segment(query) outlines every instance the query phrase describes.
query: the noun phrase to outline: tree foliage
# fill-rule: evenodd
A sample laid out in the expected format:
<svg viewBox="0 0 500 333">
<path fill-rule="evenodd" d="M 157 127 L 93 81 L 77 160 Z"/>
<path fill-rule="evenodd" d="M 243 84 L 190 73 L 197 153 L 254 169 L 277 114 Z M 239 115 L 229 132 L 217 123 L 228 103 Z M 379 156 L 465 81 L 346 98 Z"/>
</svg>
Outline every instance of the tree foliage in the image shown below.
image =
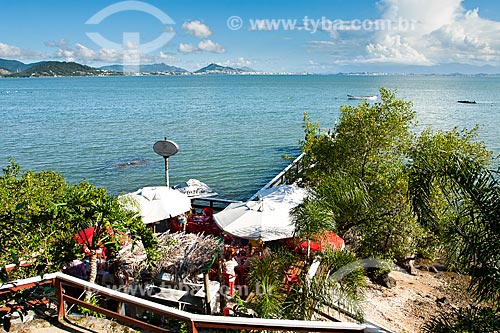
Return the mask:
<svg viewBox="0 0 500 333">
<path fill-rule="evenodd" d="M 333 230 L 342 237 L 355 240 L 356 250 L 363 257 L 379 256 L 397 258 L 402 258 L 415 247 L 415 241 L 422 233 L 411 212 L 407 194 L 407 177 L 404 171 L 406 161 L 414 136 L 410 130 L 413 123 L 414 113 L 411 108 L 411 103 L 396 99 L 394 92 L 380 88 L 381 101 L 373 104 L 363 102 L 356 107 L 346 106 L 341 108 L 341 115 L 331 137 L 314 135 L 318 126 L 310 123 L 306 115 L 306 142 L 302 144 L 303 151 L 307 154 L 305 180 L 321 197 L 320 204 L 332 211 L 334 219 Z"/>
<path fill-rule="evenodd" d="M 430 227 L 416 218 L 408 193 L 412 166 L 427 161 L 439 159 L 445 162 L 455 152 L 476 160 L 481 165 L 487 165 L 492 155 L 481 142 L 476 141 L 476 129 L 459 131 L 458 130 L 433 132 L 428 128 L 418 136 L 413 132 L 415 114 L 410 103 L 397 99 L 394 92 L 380 88 L 381 101 L 371 104 L 364 102 L 356 106 L 345 106 L 341 108 L 341 114 L 331 136 L 318 135 L 319 125 L 314 123 L 305 115 L 305 140 L 302 144 L 302 149 L 306 153 L 304 183 L 312 188 L 316 210 L 309 212 L 317 218 L 296 214 L 297 223 L 321 219 L 317 213 L 326 210 L 331 213 L 331 220 L 323 225 L 330 225 L 330 229 L 346 239 L 360 257 L 382 257 L 394 259 L 403 259 L 410 255 L 432 256 L 439 247 L 446 227 L 453 224 L 456 214 L 450 207 L 449 194 L 445 188 L 432 187 L 428 204 L 432 205 L 432 211 L 439 215 L 439 222 Z"/>
<path fill-rule="evenodd" d="M 142 240 L 150 256 L 154 254 L 156 246 L 156 239 L 136 214 L 122 208 L 116 197 L 109 195 L 105 189 L 95 187 L 86 181 L 73 185 L 66 183 L 64 177 L 53 171 L 36 172 L 32 171 L 22 171 L 20 166 L 12 161 L 0 177 L 0 265 L 15 264 L 24 261 L 31 263 L 37 274 L 57 271 L 71 259 L 83 256 L 82 245 L 73 240 L 80 231 L 91 228 L 93 232 L 92 242 L 84 237 L 83 242 L 92 255 L 97 250 L 105 246 L 112 252 L 118 249 L 126 232 L 136 241 Z M 34 273 L 30 270 L 23 270 L 13 274 L 1 276 L 3 280 L 29 276 Z"/>
<path fill-rule="evenodd" d="M 60 262 L 65 256 L 69 246 L 70 242 L 64 239 L 64 235 L 72 228 L 69 224 L 55 216 L 56 212 L 68 186 L 62 176 L 52 171 L 45 171 L 38 173 L 32 171 L 22 172 L 20 167 L 11 160 L 10 165 L 5 168 L 0 179 L 0 263 L 2 267 L 10 263 L 18 264 L 22 261 L 33 262 L 38 272 L 57 269 L 53 266 L 55 262 Z M 34 273 L 31 270 L 28 274 Z"/>
</svg>

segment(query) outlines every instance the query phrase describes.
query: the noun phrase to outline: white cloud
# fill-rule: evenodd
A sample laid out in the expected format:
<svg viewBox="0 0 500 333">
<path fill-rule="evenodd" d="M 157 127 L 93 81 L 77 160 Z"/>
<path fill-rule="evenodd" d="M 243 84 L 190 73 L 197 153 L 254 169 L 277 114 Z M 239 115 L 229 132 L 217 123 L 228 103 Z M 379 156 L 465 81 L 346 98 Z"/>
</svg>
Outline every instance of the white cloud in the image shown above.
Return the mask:
<svg viewBox="0 0 500 333">
<path fill-rule="evenodd" d="M 226 51 L 223 46 L 210 40 L 203 40 L 199 42 L 197 46 L 194 45 L 190 43 L 180 43 L 178 48 L 179 52 L 184 53 L 204 52 L 219 53 L 225 53 Z"/>
<path fill-rule="evenodd" d="M 195 36 L 199 38 L 205 38 L 209 37 L 212 33 L 209 27 L 201 22 L 197 20 L 193 21 L 183 23 L 182 27 L 186 32 Z"/>
<path fill-rule="evenodd" d="M 67 61 L 71 61 L 87 63 L 92 62 L 103 62 L 107 63 L 118 62 L 124 62 L 124 59 L 129 60 L 133 57 L 138 55 L 137 51 L 128 47 L 125 51 L 119 51 L 112 49 L 103 48 L 96 51 L 87 47 L 82 44 L 77 43 L 72 49 L 71 47 L 59 48 L 56 52 L 55 57 Z M 143 54 L 139 54 L 140 58 Z"/>
<path fill-rule="evenodd" d="M 370 43 L 366 47 L 369 57 L 365 62 L 388 62 L 404 64 L 410 63 L 416 65 L 429 65 L 433 64 L 426 58 L 426 56 L 415 49 L 408 43 L 401 41 L 401 36 L 397 35 L 393 36 L 387 35 L 383 41 L 375 44 Z"/>
<path fill-rule="evenodd" d="M 25 60 L 23 59 L 32 60 L 42 60 L 46 57 L 43 53 L 36 51 L 24 49 L 19 47 L 7 44 L 0 42 L 0 58 L 6 58 L 20 60 Z"/>
<path fill-rule="evenodd" d="M 336 34 L 329 34 L 332 39 L 323 41 L 319 40 L 307 42 L 308 51 L 314 53 L 321 53 L 328 56 L 330 62 L 342 65 L 398 64 L 427 66 L 456 63 L 481 66 L 485 65 L 500 66 L 500 22 L 486 19 L 481 17 L 479 9 L 467 10 L 462 6 L 463 0 L 380 0 L 377 4 L 381 11 L 378 22 L 383 23 L 377 26 L 371 25 L 375 29 L 345 30 L 338 30 Z M 348 20 L 343 24 L 350 24 Z"/>
<path fill-rule="evenodd" d="M 162 62 L 163 61 L 173 62 L 175 59 L 174 55 L 161 51 L 160 52 L 158 56 L 158 60 L 159 58 Z"/>
<path fill-rule="evenodd" d="M 462 7 L 462 0 L 443 0 L 439 1 L 429 0 L 382 0 L 382 18 L 396 23 L 406 20 L 416 22 L 413 29 L 394 29 L 377 31 L 372 42 L 367 45 L 365 58 L 360 61 L 377 63 L 384 62 L 424 65 L 451 63 L 457 62 L 466 64 L 481 65 L 488 64 L 500 66 L 500 22 L 485 19 L 480 17 L 478 9 L 467 11 Z"/>
<path fill-rule="evenodd" d="M 309 44 L 314 47 L 322 48 L 326 46 L 327 47 L 336 46 L 337 44 L 337 43 L 332 41 L 318 40 L 313 40 L 315 41 L 310 41 Z"/>
<path fill-rule="evenodd" d="M 189 43 L 180 43 L 178 49 L 180 52 L 185 53 L 191 53 L 199 51 L 197 47 Z"/>
<path fill-rule="evenodd" d="M 68 43 L 66 39 L 62 38 L 58 41 L 49 41 L 45 42 L 45 45 L 49 47 L 63 47 L 67 45 Z"/>
<path fill-rule="evenodd" d="M 200 50 L 215 53 L 225 53 L 226 51 L 222 45 L 216 43 L 210 40 L 203 40 L 198 43 L 198 47 Z"/>
<path fill-rule="evenodd" d="M 8 58 L 16 57 L 20 57 L 22 53 L 20 48 L 15 46 L 7 45 L 9 44 L 0 43 L 0 56 Z"/>
</svg>

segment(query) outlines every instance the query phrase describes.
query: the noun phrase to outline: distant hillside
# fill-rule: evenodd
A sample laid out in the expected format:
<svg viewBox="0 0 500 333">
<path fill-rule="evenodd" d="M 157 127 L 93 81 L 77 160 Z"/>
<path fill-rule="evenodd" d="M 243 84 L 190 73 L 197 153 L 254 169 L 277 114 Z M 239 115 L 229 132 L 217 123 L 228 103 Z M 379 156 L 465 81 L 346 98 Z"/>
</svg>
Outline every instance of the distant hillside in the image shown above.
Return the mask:
<svg viewBox="0 0 500 333">
<path fill-rule="evenodd" d="M 237 69 L 239 69 L 239 70 L 250 73 L 256 73 L 257 71 L 249 67 L 242 67 Z"/>
<path fill-rule="evenodd" d="M 103 73 L 101 70 L 84 65 L 73 62 L 71 62 L 45 61 L 47 62 L 41 62 L 18 73 L 13 73 L 10 77 L 26 77 L 61 76 L 88 76 L 99 75 Z"/>
<path fill-rule="evenodd" d="M 222 66 L 217 64 L 212 63 L 194 72 L 196 74 L 239 74 L 244 72 L 243 70 L 235 68 Z"/>
<path fill-rule="evenodd" d="M 187 73 L 188 71 L 182 68 L 177 67 L 168 65 L 163 63 L 159 63 L 155 64 L 140 65 L 139 72 L 144 73 Z M 107 66 L 100 67 L 101 70 L 105 70 L 110 71 L 122 73 L 123 71 L 123 65 L 111 65 Z"/>
<path fill-rule="evenodd" d="M 25 70 L 32 66 L 34 64 L 26 64 L 16 60 L 0 59 L 0 68 L 2 68 L 12 72 L 21 71 Z"/>
<path fill-rule="evenodd" d="M 0 76 L 8 75 L 11 74 L 11 71 L 7 70 L 8 69 L 2 68 L 0 66 Z"/>
</svg>

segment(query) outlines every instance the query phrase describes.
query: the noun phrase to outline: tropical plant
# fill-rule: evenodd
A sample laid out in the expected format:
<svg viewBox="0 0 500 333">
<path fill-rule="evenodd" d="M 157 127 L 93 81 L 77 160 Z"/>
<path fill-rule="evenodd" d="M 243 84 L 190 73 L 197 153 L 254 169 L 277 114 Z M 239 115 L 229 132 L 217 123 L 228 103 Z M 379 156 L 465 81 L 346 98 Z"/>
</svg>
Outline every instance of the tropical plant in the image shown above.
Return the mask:
<svg viewBox="0 0 500 333">
<path fill-rule="evenodd" d="M 57 271 L 70 259 L 80 254 L 82 249 L 73 238 L 78 234 L 90 253 L 91 269 L 91 280 L 95 278 L 95 252 L 104 246 L 113 251 L 119 247 L 125 233 L 129 233 L 133 241 L 142 240 L 148 256 L 154 256 L 157 243 L 156 239 L 136 214 L 122 208 L 115 197 L 108 194 L 105 189 L 96 188 L 87 182 L 82 182 L 76 185 L 68 185 L 61 175 L 52 171 L 22 171 L 20 166 L 11 160 L 9 166 L 3 170 L 3 174 L 0 178 L 0 263 L 2 267 L 7 264 L 25 261 L 31 263 L 37 274 Z M 16 275 L 3 273 L 2 280 L 30 276 L 34 270 L 18 270 Z M 85 229 L 91 230 L 89 234 L 85 233 Z"/>
<path fill-rule="evenodd" d="M 256 259 L 252 260 L 248 278 L 248 284 L 251 289 L 255 291 L 255 296 L 249 304 L 260 318 L 282 318 L 283 314 L 283 303 L 286 293 L 286 289 L 284 284 L 285 278 L 285 269 L 290 266 L 292 258 L 290 253 L 282 251 L 271 252 L 260 259 Z"/>
<path fill-rule="evenodd" d="M 428 202 L 434 213 L 439 215 L 439 221 L 433 225 L 418 223 L 408 193 L 412 165 L 428 161 L 441 160 L 444 164 L 453 153 L 459 153 L 485 166 L 491 160 L 491 154 L 477 138 L 476 129 L 459 131 L 455 130 L 433 132 L 427 128 L 418 137 L 411 132 L 415 113 L 411 108 L 411 103 L 396 99 L 396 93 L 380 88 L 381 101 L 373 104 L 362 103 L 357 106 L 342 107 L 340 116 L 332 136 L 317 136 L 319 125 L 311 122 L 308 116 L 304 117 L 306 137 L 301 148 L 306 155 L 305 161 L 304 183 L 312 188 L 314 209 L 298 209 L 295 215 L 297 222 L 307 224 L 319 220 L 329 212 L 332 219 L 329 228 L 344 238 L 360 257 L 379 257 L 398 260 L 417 255 L 433 257 L 437 250 L 442 250 L 443 227 L 453 225 L 456 214 L 450 209 L 449 200 L 445 194 L 449 185 L 443 187 L 433 186 L 428 194 L 433 199 Z"/>
<path fill-rule="evenodd" d="M 453 333 L 457 332 L 466 333 L 478 333 L 489 332 L 494 333 L 500 332 L 500 314 L 492 309 L 472 305 L 465 308 L 454 308 L 449 311 L 440 313 L 432 319 L 425 323 L 422 329 L 423 332 L 432 333 Z"/>
<path fill-rule="evenodd" d="M 307 257 L 310 258 L 311 250 L 311 237 L 315 234 L 317 234 L 329 229 L 332 227 L 333 218 L 331 212 L 320 205 L 312 194 L 311 197 L 307 198 L 299 205 L 292 209 L 292 214 L 295 227 L 295 235 L 307 238 Z"/>
<path fill-rule="evenodd" d="M 364 289 L 366 285 L 364 271 L 355 254 L 349 251 L 340 251 L 326 248 L 318 256 L 322 269 L 312 278 L 307 277 L 305 272 L 301 275 L 299 283 L 294 284 L 292 288 L 288 293 L 284 305 L 284 312 L 289 319 L 310 320 L 316 312 L 320 312 L 327 308 L 334 308 L 351 313 L 357 319 L 361 321 L 364 315 L 361 304 L 364 299 Z"/>
<path fill-rule="evenodd" d="M 500 185 L 491 172 L 476 160 L 457 154 L 447 156 L 436 157 L 432 160 L 418 160 L 412 165 L 410 173 L 410 195 L 420 223 L 432 230 L 438 230 L 447 249 L 448 259 L 457 269 L 471 275 L 471 291 L 478 301 L 491 301 L 500 306 L 500 275 L 499 271 L 500 253 L 498 242 L 500 235 Z M 432 194 L 435 188 L 439 189 L 447 199 L 447 206 L 453 219 L 444 223 L 440 218 L 440 214 L 435 211 L 433 202 L 434 198 Z"/>
<path fill-rule="evenodd" d="M 97 275 L 97 260 L 98 252 L 106 250 L 114 254 L 127 239 L 127 233 L 131 232 L 144 231 L 145 228 L 138 227 L 144 225 L 137 214 L 123 208 L 117 198 L 109 195 L 105 189 L 95 187 L 91 184 L 87 182 L 82 182 L 70 188 L 66 197 L 65 209 L 63 213 L 65 217 L 77 231 L 73 238 L 81 244 L 89 257 L 90 269 L 89 282 L 94 283 Z M 87 293 L 87 298 L 90 298 L 90 293 Z M 136 240 L 138 235 L 134 235 Z"/>
</svg>

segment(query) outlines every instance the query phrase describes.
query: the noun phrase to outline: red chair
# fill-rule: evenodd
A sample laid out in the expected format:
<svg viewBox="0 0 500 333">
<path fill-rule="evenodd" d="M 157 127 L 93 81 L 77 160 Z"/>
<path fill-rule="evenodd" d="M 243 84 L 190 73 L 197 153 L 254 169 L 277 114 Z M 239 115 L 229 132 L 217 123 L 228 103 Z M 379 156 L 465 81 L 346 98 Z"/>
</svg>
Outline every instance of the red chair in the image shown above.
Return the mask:
<svg viewBox="0 0 500 333">
<path fill-rule="evenodd" d="M 212 217 L 214 212 L 213 208 L 209 207 L 205 207 L 204 206 L 203 211 L 206 216 L 208 216 Z"/>
</svg>

